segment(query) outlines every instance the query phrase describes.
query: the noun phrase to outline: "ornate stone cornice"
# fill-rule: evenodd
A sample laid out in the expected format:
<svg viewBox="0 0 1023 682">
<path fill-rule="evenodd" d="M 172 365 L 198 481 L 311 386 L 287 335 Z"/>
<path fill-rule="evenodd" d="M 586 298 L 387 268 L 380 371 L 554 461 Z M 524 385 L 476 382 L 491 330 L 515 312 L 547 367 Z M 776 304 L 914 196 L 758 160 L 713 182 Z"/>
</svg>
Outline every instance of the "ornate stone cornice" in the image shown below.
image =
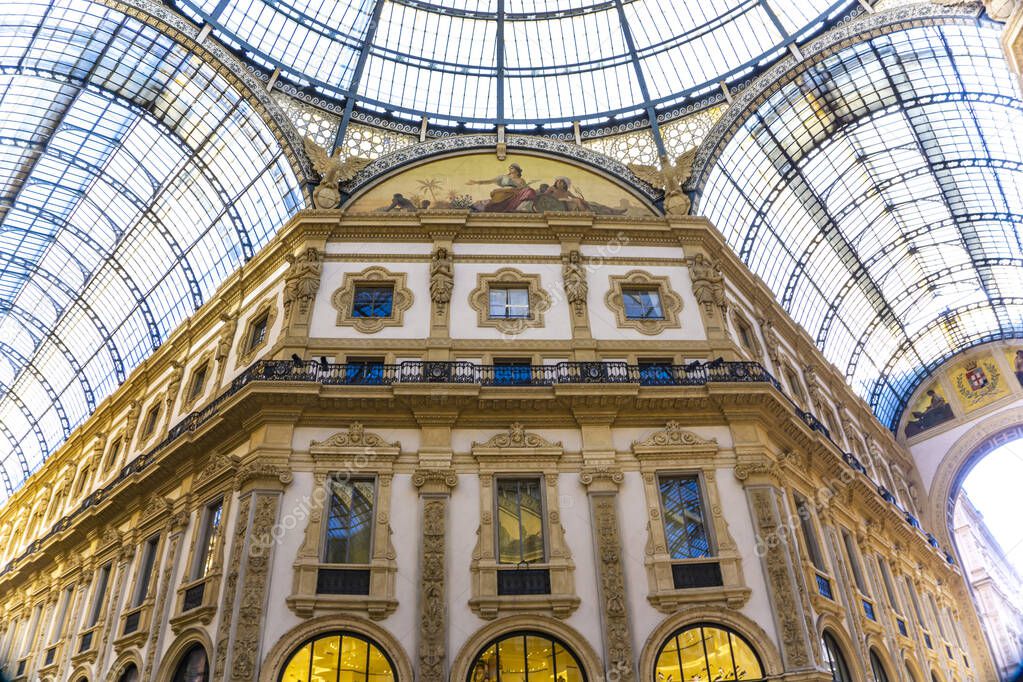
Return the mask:
<svg viewBox="0 0 1023 682">
<path fill-rule="evenodd" d="M 432 468 L 422 467 L 415 470 L 412 476 L 412 483 L 423 494 L 447 494 L 458 484 L 458 476 L 453 468 Z"/>
<path fill-rule="evenodd" d="M 624 479 L 624 474 L 617 466 L 602 463 L 584 467 L 580 475 L 580 481 L 590 493 L 612 493 L 617 491 Z"/>
<path fill-rule="evenodd" d="M 361 449 L 369 447 L 374 448 L 400 448 L 400 442 L 388 442 L 378 434 L 371 432 L 366 432 L 363 425 L 358 422 L 352 422 L 347 431 L 339 432 L 322 441 L 313 441 L 310 445 L 310 452 L 317 452 L 356 448 Z"/>
<path fill-rule="evenodd" d="M 527 432 L 521 423 L 515 422 L 510 427 L 508 432 L 496 434 L 484 443 L 476 442 L 472 444 L 473 449 L 483 448 L 562 448 L 561 442 L 551 442 L 538 434 Z"/>
<path fill-rule="evenodd" d="M 651 453 L 665 449 L 676 451 L 680 448 L 687 451 L 716 451 L 719 447 L 716 439 L 706 439 L 682 427 L 679 422 L 673 420 L 667 422 L 665 428 L 654 432 L 641 441 L 634 441 L 631 448 L 635 454 Z"/>
</svg>

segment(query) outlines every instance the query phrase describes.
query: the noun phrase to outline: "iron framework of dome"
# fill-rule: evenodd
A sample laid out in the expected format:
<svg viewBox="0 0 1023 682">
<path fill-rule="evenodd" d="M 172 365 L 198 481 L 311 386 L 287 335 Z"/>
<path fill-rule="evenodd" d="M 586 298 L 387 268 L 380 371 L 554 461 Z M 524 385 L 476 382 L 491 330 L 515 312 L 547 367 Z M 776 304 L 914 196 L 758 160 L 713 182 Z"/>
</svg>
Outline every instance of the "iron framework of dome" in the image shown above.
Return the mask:
<svg viewBox="0 0 1023 682">
<path fill-rule="evenodd" d="M 737 107 L 719 127 L 729 132 L 719 141 L 709 139 L 705 152 L 713 156 L 695 182 L 700 188 L 699 212 L 711 218 L 731 246 L 770 289 L 885 424 L 894 429 L 913 391 L 934 368 L 958 353 L 989 340 L 1023 337 L 1023 139 L 1023 100 L 999 45 L 999 27 L 971 11 L 956 21 L 943 20 L 879 36 L 808 60 L 780 81 L 767 74 L 762 85 L 751 88 L 749 108 Z"/>
</svg>

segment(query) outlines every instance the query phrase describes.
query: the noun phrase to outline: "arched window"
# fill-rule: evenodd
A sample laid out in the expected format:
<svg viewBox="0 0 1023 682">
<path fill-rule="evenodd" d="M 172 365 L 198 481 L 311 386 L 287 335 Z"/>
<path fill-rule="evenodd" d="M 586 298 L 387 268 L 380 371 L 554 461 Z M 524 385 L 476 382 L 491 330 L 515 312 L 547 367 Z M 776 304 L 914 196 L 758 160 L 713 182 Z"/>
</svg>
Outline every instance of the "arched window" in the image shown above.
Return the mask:
<svg viewBox="0 0 1023 682">
<path fill-rule="evenodd" d="M 130 663 L 124 670 L 118 678 L 118 682 L 138 682 L 139 678 L 138 669 L 134 663 Z"/>
<path fill-rule="evenodd" d="M 320 635 L 304 643 L 289 658 L 280 675 L 280 682 L 307 682 L 342 679 L 346 682 L 395 682 L 396 678 L 392 661 L 376 644 L 357 634 L 349 632 L 334 632 Z"/>
<path fill-rule="evenodd" d="M 586 682 L 585 674 L 575 655 L 560 641 L 548 635 L 530 632 L 514 632 L 488 643 L 477 657 L 469 672 L 467 682 L 516 682 L 530 680 L 548 680 L 560 682 Z"/>
<path fill-rule="evenodd" d="M 837 642 L 830 632 L 825 631 L 822 636 L 822 640 L 825 663 L 829 667 L 832 677 L 833 682 L 852 682 L 852 677 L 845 659 Z"/>
<path fill-rule="evenodd" d="M 869 659 L 873 675 L 875 682 L 889 682 L 889 677 L 886 670 L 877 653 L 874 649 L 871 649 L 869 653 Z"/>
<path fill-rule="evenodd" d="M 655 682 L 702 682 L 708 680 L 740 680 L 752 682 L 763 678 L 763 669 L 758 656 L 746 640 L 736 633 L 711 624 L 697 624 L 684 627 L 671 636 L 661 649 L 656 660 Z"/>
<path fill-rule="evenodd" d="M 208 661 L 207 655 L 203 646 L 197 643 L 188 649 L 178 664 L 171 682 L 208 682 L 209 678 Z"/>
<path fill-rule="evenodd" d="M 907 660 L 906 667 L 907 679 L 911 682 L 918 682 L 918 678 Z"/>
</svg>

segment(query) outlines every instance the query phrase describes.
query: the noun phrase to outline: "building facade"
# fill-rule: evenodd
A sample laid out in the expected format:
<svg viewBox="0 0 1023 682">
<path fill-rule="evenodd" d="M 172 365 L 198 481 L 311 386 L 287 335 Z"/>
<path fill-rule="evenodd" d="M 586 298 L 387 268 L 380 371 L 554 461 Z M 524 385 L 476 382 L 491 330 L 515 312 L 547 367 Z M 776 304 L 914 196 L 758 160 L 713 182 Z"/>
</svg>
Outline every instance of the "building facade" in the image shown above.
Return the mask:
<svg viewBox="0 0 1023 682">
<path fill-rule="evenodd" d="M 920 478 L 912 459 L 704 218 L 655 214 L 646 198 L 602 168 L 556 154 L 518 149 L 515 164 L 548 170 L 552 180 L 530 195 L 491 148 L 487 161 L 505 180 L 458 177 L 496 186 L 478 206 L 401 206 L 400 182 L 423 182 L 425 163 L 403 167 L 366 186 L 341 209 L 302 211 L 127 379 L 0 510 L 0 663 L 13 680 L 465 681 L 731 680 L 984 681 L 997 679 L 962 573 L 944 547 L 920 527 Z M 562 202 L 530 212 L 507 202 Z"/>
</svg>

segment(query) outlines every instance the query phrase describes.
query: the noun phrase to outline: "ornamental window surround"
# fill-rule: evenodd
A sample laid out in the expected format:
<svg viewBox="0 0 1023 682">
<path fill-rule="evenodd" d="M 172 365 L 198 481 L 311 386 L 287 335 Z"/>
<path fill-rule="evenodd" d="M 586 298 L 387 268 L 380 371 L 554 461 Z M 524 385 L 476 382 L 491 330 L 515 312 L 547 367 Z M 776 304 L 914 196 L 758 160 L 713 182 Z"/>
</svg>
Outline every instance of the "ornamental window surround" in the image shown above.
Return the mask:
<svg viewBox="0 0 1023 682">
<path fill-rule="evenodd" d="M 551 298 L 543 288 L 539 274 L 526 274 L 514 268 L 501 268 L 493 273 L 478 273 L 476 288 L 470 292 L 468 300 L 470 307 L 477 312 L 477 325 L 482 328 L 495 328 L 503 334 L 512 335 L 521 333 L 530 328 L 542 328 L 544 324 L 544 314 L 551 308 Z"/>
<path fill-rule="evenodd" d="M 751 645 L 739 634 L 727 628 L 710 623 L 702 623 L 687 626 L 671 635 L 661 648 L 655 662 L 656 680 L 742 680 L 751 682 L 764 679 L 763 666 L 758 655 Z"/>
<path fill-rule="evenodd" d="M 586 678 L 581 665 L 575 653 L 558 639 L 539 632 L 520 632 L 516 631 L 505 635 L 485 645 L 470 668 L 466 682 L 510 682 L 526 679 L 524 671 L 528 670 L 528 678 L 542 680 L 556 680 L 560 682 L 584 682 Z"/>
<path fill-rule="evenodd" d="M 188 382 L 183 403 L 182 410 L 188 409 L 205 393 L 212 365 L 212 353 L 207 353 L 201 358 L 192 371 Z"/>
<path fill-rule="evenodd" d="M 333 292 L 330 301 L 337 312 L 336 325 L 353 328 L 360 333 L 374 334 L 387 327 L 402 326 L 405 312 L 412 307 L 414 299 L 413 293 L 407 286 L 407 273 L 392 273 L 383 267 L 373 266 L 359 272 L 348 272 L 344 274 L 341 287 Z"/>
<path fill-rule="evenodd" d="M 283 665 L 278 679 L 282 682 L 311 682 L 315 680 L 327 680 L 340 679 L 346 682 L 394 682 L 397 678 L 394 664 L 381 646 L 369 638 L 347 631 L 320 634 L 297 647 Z"/>
<path fill-rule="evenodd" d="M 561 618 L 568 617 L 581 603 L 574 586 L 574 564 L 560 518 L 558 486 L 558 466 L 563 450 L 560 443 L 552 443 L 537 434 L 527 432 L 521 424 L 513 424 L 507 432 L 499 433 L 485 442 L 472 444 L 472 453 L 479 466 L 480 484 L 480 526 L 471 566 L 472 596 L 468 606 L 483 619 L 493 619 L 507 611 L 527 609 L 545 611 Z"/>
<path fill-rule="evenodd" d="M 127 597 L 117 623 L 114 643 L 115 649 L 122 650 L 141 644 L 146 640 L 153 616 L 152 610 L 155 599 L 156 576 L 160 573 L 161 561 L 163 530 L 153 530 L 166 520 L 167 505 L 157 504 L 147 509 L 140 528 L 136 531 L 145 539 L 135 552 L 134 571 L 130 580 L 125 581 Z"/>
<path fill-rule="evenodd" d="M 605 305 L 615 314 L 617 327 L 622 328 L 630 328 L 646 335 L 657 335 L 666 329 L 680 328 L 681 324 L 679 315 L 682 309 L 682 298 L 671 289 L 669 278 L 665 276 L 656 276 L 640 270 L 633 270 L 621 275 L 610 275 L 609 280 L 609 288 L 605 297 Z"/>
<path fill-rule="evenodd" d="M 716 479 L 719 446 L 715 440 L 703 438 L 683 428 L 676 422 L 668 422 L 666 427 L 633 444 L 632 451 L 640 465 L 648 516 L 647 533 L 647 557 L 648 601 L 660 611 L 670 614 L 688 604 L 717 605 L 739 608 L 748 600 L 751 590 L 745 584 L 740 555 L 723 515 Z M 686 468 L 678 468 L 681 461 L 686 462 Z"/>
<path fill-rule="evenodd" d="M 239 339 L 236 351 L 236 366 L 246 365 L 251 361 L 255 354 L 266 346 L 269 340 L 271 330 L 276 319 L 277 311 L 276 296 L 271 295 L 256 306 L 255 310 L 249 317 L 245 325 L 244 330 Z"/>
<path fill-rule="evenodd" d="M 309 511 L 302 544 L 294 561 L 292 591 L 285 601 L 291 610 L 303 618 L 339 611 L 361 611 L 373 619 L 384 619 L 396 609 L 396 552 L 391 542 L 390 512 L 393 466 L 400 453 L 400 446 L 364 429 L 360 423 L 352 423 L 347 430 L 310 444 L 309 453 L 312 460 L 312 486 Z"/>
</svg>

